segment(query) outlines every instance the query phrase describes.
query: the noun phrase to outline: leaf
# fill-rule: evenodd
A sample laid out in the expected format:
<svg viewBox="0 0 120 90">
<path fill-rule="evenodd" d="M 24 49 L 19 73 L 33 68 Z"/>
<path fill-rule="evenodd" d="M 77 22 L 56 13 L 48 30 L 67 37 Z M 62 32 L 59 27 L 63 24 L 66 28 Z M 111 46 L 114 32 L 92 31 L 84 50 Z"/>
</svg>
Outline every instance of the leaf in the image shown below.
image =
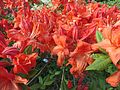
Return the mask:
<svg viewBox="0 0 120 90">
<path fill-rule="evenodd" d="M 89 85 L 89 90 L 96 90 L 97 86 L 96 84 L 96 80 L 94 80 L 93 82 L 92 80 L 90 87 Z"/>
<path fill-rule="evenodd" d="M 31 54 L 32 52 L 32 46 L 30 45 L 26 47 L 24 51 L 25 54 Z"/>
<path fill-rule="evenodd" d="M 61 82 L 60 90 L 68 90 L 67 87 L 67 86 L 64 80 L 63 80 L 62 84 Z"/>
<path fill-rule="evenodd" d="M 43 84 L 43 80 L 41 76 L 39 76 L 38 79 L 39 79 L 39 83 L 42 84 Z"/>
<path fill-rule="evenodd" d="M 106 86 L 105 88 L 105 79 L 103 78 L 99 78 L 98 84 L 99 82 L 99 88 L 100 86 L 101 90 L 105 90 Z"/>
<path fill-rule="evenodd" d="M 62 67 L 62 75 L 60 88 L 59 90 L 68 90 L 65 77 L 65 67 Z"/>
<path fill-rule="evenodd" d="M 31 89 L 29 90 L 37 90 L 41 87 L 39 83 L 35 84 L 30 87 Z"/>
<path fill-rule="evenodd" d="M 51 74 L 50 79 L 52 79 L 56 76 L 54 75 L 52 75 Z"/>
<path fill-rule="evenodd" d="M 55 75 L 59 75 L 61 72 L 62 71 L 57 71 L 56 70 Z"/>
<path fill-rule="evenodd" d="M 108 57 L 107 59 L 95 60 L 91 65 L 86 68 L 86 70 L 104 70 L 111 62 L 111 61 Z"/>
<path fill-rule="evenodd" d="M 50 80 L 50 75 L 49 74 L 43 78 L 43 81 L 46 82 Z"/>
<path fill-rule="evenodd" d="M 27 86 L 23 84 L 19 85 L 22 87 L 22 90 L 28 90 L 28 86 Z"/>
<path fill-rule="evenodd" d="M 97 30 L 96 33 L 96 38 L 97 42 L 101 42 L 104 38 L 101 32 Z"/>
<path fill-rule="evenodd" d="M 109 58 L 110 57 L 104 54 L 92 54 L 92 58 L 96 60 L 101 60 Z"/>
<path fill-rule="evenodd" d="M 45 90 L 46 86 L 44 85 L 43 84 L 40 88 L 40 90 L 43 89 L 41 90 Z"/>
<path fill-rule="evenodd" d="M 44 85 L 51 85 L 54 81 L 53 77 L 52 79 L 50 79 L 50 75 L 48 74 L 45 78 L 44 76 L 43 82 L 44 80 Z"/>
<path fill-rule="evenodd" d="M 44 85 L 50 85 L 55 81 L 53 80 L 49 81 L 44 82 Z"/>
<path fill-rule="evenodd" d="M 117 71 L 117 68 L 114 64 L 110 64 L 107 69 L 104 70 L 111 75 Z"/>
<path fill-rule="evenodd" d="M 99 47 L 99 49 L 102 53 L 107 54 L 107 53 L 103 48 Z"/>
<path fill-rule="evenodd" d="M 77 86 L 76 86 L 71 89 L 69 90 L 76 90 Z"/>
<path fill-rule="evenodd" d="M 22 73 L 18 73 L 17 75 L 22 77 L 23 78 L 27 78 L 27 75 Z"/>
<path fill-rule="evenodd" d="M 29 74 L 29 78 L 33 78 L 31 77 L 35 76 L 35 74 L 39 71 L 35 69 L 34 69 L 30 71 Z"/>
</svg>

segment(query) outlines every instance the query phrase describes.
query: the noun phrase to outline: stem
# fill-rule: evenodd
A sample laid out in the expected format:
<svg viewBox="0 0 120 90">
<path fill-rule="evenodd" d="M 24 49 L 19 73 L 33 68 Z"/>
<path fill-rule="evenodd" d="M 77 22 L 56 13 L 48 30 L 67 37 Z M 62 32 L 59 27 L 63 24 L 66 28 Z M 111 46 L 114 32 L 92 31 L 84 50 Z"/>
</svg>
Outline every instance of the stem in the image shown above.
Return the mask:
<svg viewBox="0 0 120 90">
<path fill-rule="evenodd" d="M 74 87 L 76 84 L 75 83 L 75 79 L 73 75 L 73 81 Z"/>
<path fill-rule="evenodd" d="M 61 81 L 61 85 L 62 85 L 64 79 L 64 75 L 65 69 L 63 67 L 63 71 Z M 58 90 L 61 90 L 61 86 L 60 85 L 60 89 Z"/>
<path fill-rule="evenodd" d="M 48 64 L 48 63 L 35 75 L 27 84 L 28 85 L 39 76 L 44 69 L 45 69 Z"/>
</svg>

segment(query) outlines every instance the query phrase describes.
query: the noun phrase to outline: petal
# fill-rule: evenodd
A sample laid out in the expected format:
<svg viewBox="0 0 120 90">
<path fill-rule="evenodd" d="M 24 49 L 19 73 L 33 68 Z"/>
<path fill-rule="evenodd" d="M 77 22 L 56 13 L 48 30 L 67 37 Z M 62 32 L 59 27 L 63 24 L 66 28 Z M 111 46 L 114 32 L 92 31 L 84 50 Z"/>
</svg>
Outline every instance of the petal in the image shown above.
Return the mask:
<svg viewBox="0 0 120 90">
<path fill-rule="evenodd" d="M 0 68 L 1 66 L 4 67 L 12 65 L 8 62 L 6 61 L 0 61 Z"/>
<path fill-rule="evenodd" d="M 120 48 L 116 49 L 111 49 L 111 52 L 109 49 L 109 55 L 112 61 L 115 65 L 117 65 L 120 59 Z"/>
<path fill-rule="evenodd" d="M 14 82 L 15 76 L 13 74 L 9 73 L 8 72 L 5 68 L 1 67 L 0 68 L 0 90 L 12 90 L 10 89 L 15 90 L 21 90 L 21 88 Z"/>
<path fill-rule="evenodd" d="M 119 85 L 120 81 L 120 71 L 118 71 L 116 72 L 106 79 L 106 83 L 107 81 L 111 86 L 116 87 Z"/>
<path fill-rule="evenodd" d="M 52 51 L 53 54 L 57 54 L 59 52 L 63 51 L 65 49 L 63 47 L 59 45 L 59 46 L 54 47 Z"/>
<path fill-rule="evenodd" d="M 62 66 L 63 62 L 64 64 L 64 60 L 65 58 L 64 53 L 60 52 L 56 55 L 58 55 L 57 64 L 58 66 Z"/>
<path fill-rule="evenodd" d="M 88 53 L 92 51 L 91 44 L 84 42 L 80 40 L 79 40 L 77 44 L 77 46 L 75 50 L 70 54 L 70 58 L 71 57 L 77 54 L 77 53 L 80 54 Z"/>
<path fill-rule="evenodd" d="M 28 80 L 19 76 L 15 76 L 15 81 L 13 82 L 18 83 L 20 83 L 27 84 Z"/>
<path fill-rule="evenodd" d="M 15 55 L 19 53 L 19 50 L 17 48 L 13 47 L 6 47 L 2 52 L 2 54 L 7 55 Z"/>
</svg>

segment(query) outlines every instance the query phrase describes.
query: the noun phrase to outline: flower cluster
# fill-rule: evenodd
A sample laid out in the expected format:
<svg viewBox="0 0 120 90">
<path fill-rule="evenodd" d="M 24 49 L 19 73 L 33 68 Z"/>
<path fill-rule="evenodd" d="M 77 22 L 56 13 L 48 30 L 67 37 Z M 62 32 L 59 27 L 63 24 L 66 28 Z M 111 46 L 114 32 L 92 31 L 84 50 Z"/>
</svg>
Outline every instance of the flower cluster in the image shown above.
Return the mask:
<svg viewBox="0 0 120 90">
<path fill-rule="evenodd" d="M 30 0 L 0 0 L 0 12 L 1 16 L 5 16 L 9 13 L 15 18 L 11 21 L 1 17 L 0 24 L 0 57 L 2 58 L 0 61 L 0 86 L 1 90 L 8 90 L 12 87 L 12 90 L 22 90 L 18 83 L 27 84 L 28 80 L 17 75 L 20 73 L 27 74 L 29 71 L 36 66 L 36 59 L 38 55 L 35 51 L 35 49 L 40 49 L 41 53 L 46 51 L 51 53 L 51 55 L 58 55 L 57 62 L 57 66 L 62 66 L 65 60 L 67 60 L 66 66 L 70 64 L 72 66 L 70 70 L 71 74 L 72 74 L 76 77 L 82 76 L 87 66 L 91 65 L 95 61 L 91 56 L 92 53 L 100 52 L 99 47 L 105 50 L 108 54 L 112 62 L 119 70 L 105 80 L 114 87 L 115 87 L 119 84 L 120 80 L 119 81 L 120 75 L 120 66 L 119 62 L 120 58 L 120 21 L 120 10 L 115 7 L 108 8 L 107 5 L 101 5 L 98 3 L 90 3 L 86 4 L 84 0 L 52 0 L 53 6 L 54 7 L 48 8 L 45 6 L 40 10 L 31 10 L 30 3 L 38 3 L 38 0 L 33 0 L 33 2 L 27 2 Z M 97 30 L 103 35 L 104 39 L 101 41 L 97 40 L 96 35 Z M 25 53 L 23 52 L 31 45 L 33 51 Z M 12 66 L 12 68 L 9 72 L 5 67 Z M 63 8 L 58 8 L 62 4 Z M 15 42 L 11 45 L 10 44 L 11 42 Z M 11 61 L 6 61 L 7 58 Z"/>
</svg>

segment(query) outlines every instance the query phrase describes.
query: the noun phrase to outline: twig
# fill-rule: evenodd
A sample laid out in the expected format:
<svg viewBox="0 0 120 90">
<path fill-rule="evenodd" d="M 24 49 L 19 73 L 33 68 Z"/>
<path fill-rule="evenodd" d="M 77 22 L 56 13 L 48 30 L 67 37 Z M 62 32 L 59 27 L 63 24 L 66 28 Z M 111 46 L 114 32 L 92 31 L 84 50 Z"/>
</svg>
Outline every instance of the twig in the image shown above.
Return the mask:
<svg viewBox="0 0 120 90">
<path fill-rule="evenodd" d="M 63 70 L 61 82 L 61 85 L 62 85 L 64 78 L 64 67 Z M 58 90 L 61 90 L 61 86 L 60 85 L 60 89 Z"/>
<path fill-rule="evenodd" d="M 32 81 L 38 77 L 48 64 L 48 63 L 35 75 L 27 84 L 28 86 Z"/>
</svg>

